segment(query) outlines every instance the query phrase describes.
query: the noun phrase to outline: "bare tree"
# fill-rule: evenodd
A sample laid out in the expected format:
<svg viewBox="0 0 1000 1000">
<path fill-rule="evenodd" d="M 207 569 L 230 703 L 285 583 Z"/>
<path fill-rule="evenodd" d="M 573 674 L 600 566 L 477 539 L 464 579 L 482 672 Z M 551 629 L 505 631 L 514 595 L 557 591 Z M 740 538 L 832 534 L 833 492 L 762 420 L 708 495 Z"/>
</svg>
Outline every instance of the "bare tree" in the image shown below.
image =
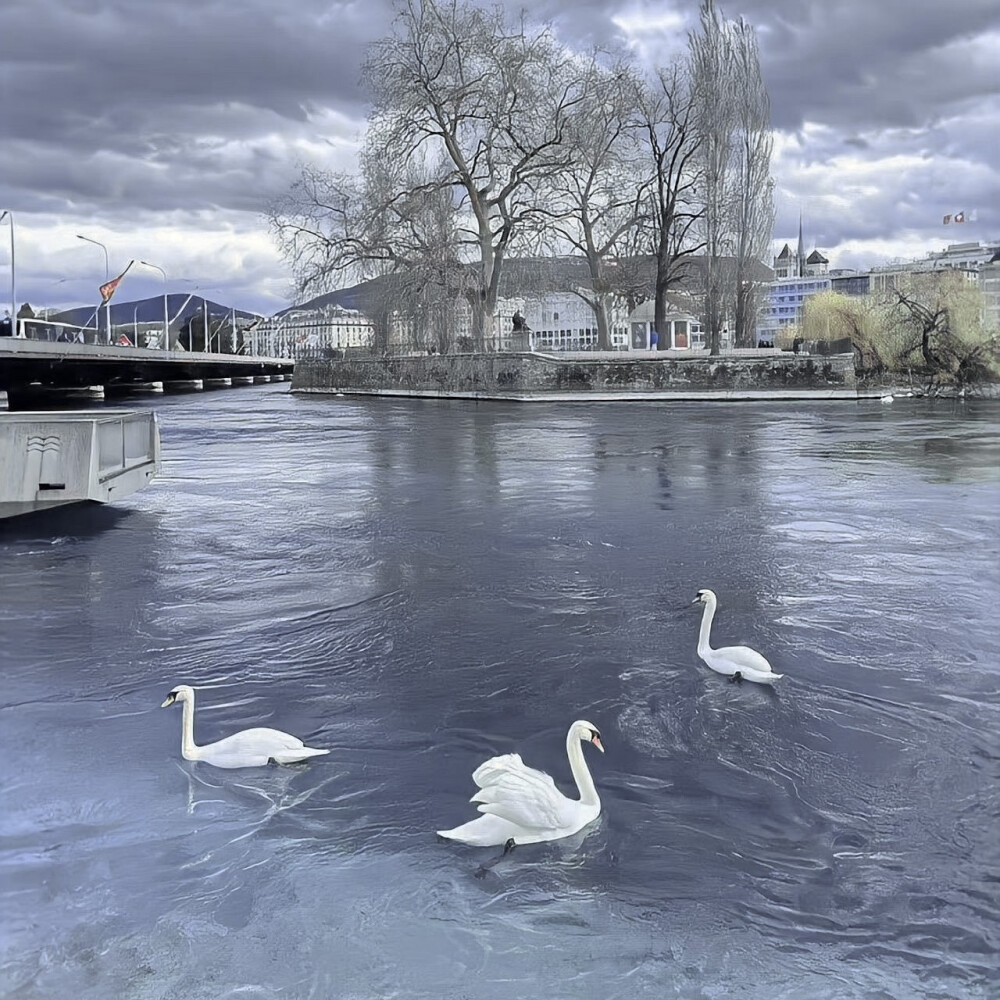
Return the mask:
<svg viewBox="0 0 1000 1000">
<path fill-rule="evenodd" d="M 656 79 L 641 90 L 637 104 L 639 125 L 644 132 L 652 176 L 647 189 L 651 241 L 656 267 L 654 294 L 654 327 L 660 335 L 664 335 L 669 305 L 667 295 L 686 278 L 693 256 L 705 249 L 706 244 L 697 229 L 704 216 L 704 206 L 695 199 L 702 168 L 700 153 L 702 135 L 695 125 L 695 108 L 689 75 L 677 64 L 658 72 Z"/>
<path fill-rule="evenodd" d="M 721 345 L 721 330 L 724 313 L 722 259 L 730 251 L 730 236 L 726 222 L 729 214 L 730 178 L 734 124 L 734 110 L 738 96 L 734 88 L 734 79 L 727 69 L 730 56 L 729 34 L 714 5 L 713 0 L 703 0 L 701 11 L 701 33 L 690 37 L 689 46 L 693 91 L 697 106 L 696 127 L 699 133 L 701 192 L 704 211 L 702 221 L 706 259 L 704 273 L 704 320 L 708 347 L 712 354 L 718 353 Z"/>
<path fill-rule="evenodd" d="M 373 288 L 370 306 L 376 330 L 376 349 L 387 349 L 392 324 L 412 328 L 422 304 L 434 299 L 434 288 L 462 293 L 464 272 L 456 256 L 458 218 L 448 189 L 423 165 L 362 156 L 362 172 L 357 176 L 333 173 L 306 166 L 288 194 L 269 209 L 271 227 L 283 256 L 291 263 L 299 294 L 326 292 L 346 278 L 357 281 L 377 277 L 383 279 Z M 454 324 L 446 317 L 439 317 L 449 330 Z"/>
<path fill-rule="evenodd" d="M 711 353 L 719 352 L 723 318 L 732 309 L 738 341 L 752 342 L 756 313 L 756 289 L 752 271 L 764 255 L 773 222 L 770 168 L 769 102 L 761 77 L 754 29 L 741 19 L 735 22 L 722 18 L 712 0 L 703 0 L 701 11 L 701 32 L 689 38 L 689 54 L 697 111 L 697 128 L 700 133 L 701 179 L 704 208 L 704 235 L 706 248 L 705 291 L 705 322 Z"/>
<path fill-rule="evenodd" d="M 774 224 L 773 183 L 769 174 L 773 140 L 770 124 L 770 99 L 761 75 L 756 34 L 752 27 L 741 19 L 731 25 L 732 42 L 730 70 L 736 77 L 740 97 L 735 110 L 734 161 L 732 175 L 734 190 L 730 203 L 735 214 L 732 221 L 734 258 L 735 343 L 737 347 L 753 347 L 756 340 L 756 324 L 760 300 L 759 266 L 767 253 Z"/>
<path fill-rule="evenodd" d="M 570 55 L 559 47 L 547 28 L 529 30 L 523 22 L 509 28 L 500 8 L 483 9 L 461 0 L 402 0 L 393 33 L 373 45 L 365 65 L 365 77 L 375 99 L 366 146 L 370 156 L 397 162 L 430 159 L 445 166 L 435 185 L 455 192 L 456 207 L 464 219 L 461 248 L 475 264 L 476 278 L 470 298 L 477 347 L 491 336 L 503 262 L 519 236 L 540 215 L 536 194 L 544 179 L 568 166 L 568 152 L 563 141 L 568 116 L 586 88 Z"/>
<path fill-rule="evenodd" d="M 581 62 L 581 97 L 568 116 L 564 142 L 571 159 L 566 169 L 551 174 L 547 186 L 551 194 L 545 215 L 551 220 L 551 234 L 560 253 L 568 249 L 583 257 L 588 267 L 589 283 L 573 289 L 594 311 L 600 350 L 611 348 L 609 315 L 612 301 L 617 293 L 617 265 L 625 250 L 628 235 L 640 224 L 646 209 L 634 110 L 638 85 L 623 62 L 605 66 L 595 52 L 587 63 Z"/>
</svg>

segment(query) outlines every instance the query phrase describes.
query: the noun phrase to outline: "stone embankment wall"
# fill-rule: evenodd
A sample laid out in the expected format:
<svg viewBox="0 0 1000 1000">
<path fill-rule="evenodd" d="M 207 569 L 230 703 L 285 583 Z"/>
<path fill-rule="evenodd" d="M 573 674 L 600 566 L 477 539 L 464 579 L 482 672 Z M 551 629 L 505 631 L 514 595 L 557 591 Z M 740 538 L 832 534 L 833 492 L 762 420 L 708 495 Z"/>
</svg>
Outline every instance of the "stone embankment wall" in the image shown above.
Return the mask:
<svg viewBox="0 0 1000 1000">
<path fill-rule="evenodd" d="M 323 360 L 301 360 L 296 363 L 291 390 L 301 392 L 523 400 L 546 399 L 656 399 L 857 398 L 853 353 L 820 358 L 776 352 L 758 355 L 683 358 L 569 359 L 537 354 L 470 354 L 399 357 L 363 357 Z"/>
</svg>

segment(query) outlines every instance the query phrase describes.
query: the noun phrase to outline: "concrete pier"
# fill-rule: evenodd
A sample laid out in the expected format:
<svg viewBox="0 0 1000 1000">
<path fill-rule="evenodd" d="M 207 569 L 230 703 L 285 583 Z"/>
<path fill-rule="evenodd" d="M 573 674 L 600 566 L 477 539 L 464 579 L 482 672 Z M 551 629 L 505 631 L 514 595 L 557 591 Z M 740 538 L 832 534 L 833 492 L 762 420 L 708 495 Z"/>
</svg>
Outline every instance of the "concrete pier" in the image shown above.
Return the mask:
<svg viewBox="0 0 1000 1000">
<path fill-rule="evenodd" d="M 84 501 L 111 502 L 144 488 L 160 468 L 160 436 L 155 414 L 150 411 L 107 410 L 87 411 L 48 411 L 0 414 L 0 467 L 5 471 L 0 480 L 0 519 Z"/>
<path fill-rule="evenodd" d="M 764 349 L 710 357 L 706 352 L 692 352 L 683 357 L 631 357 L 627 354 L 561 354 L 513 353 L 378 357 L 369 355 L 297 362 L 292 383 L 293 392 L 534 401 L 718 400 L 723 401 L 774 399 L 858 399 L 853 354 L 813 357 Z"/>
</svg>

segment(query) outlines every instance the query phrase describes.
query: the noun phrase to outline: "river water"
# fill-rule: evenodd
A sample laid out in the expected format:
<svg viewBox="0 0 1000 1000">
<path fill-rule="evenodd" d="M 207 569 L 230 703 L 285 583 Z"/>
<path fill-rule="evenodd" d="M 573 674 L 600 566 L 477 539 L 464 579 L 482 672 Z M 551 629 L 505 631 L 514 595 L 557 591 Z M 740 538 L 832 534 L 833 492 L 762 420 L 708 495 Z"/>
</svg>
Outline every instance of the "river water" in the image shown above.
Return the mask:
<svg viewBox="0 0 1000 1000">
<path fill-rule="evenodd" d="M 1000 995 L 1000 667 L 998 525 L 1000 521 L 1000 406 L 986 402 L 526 405 L 291 396 L 281 384 L 159 399 L 164 473 L 146 490 L 120 503 L 6 522 L 0 529 L 0 993 L 8 1000 L 291 998 L 481 1000 L 521 998 L 980 999 Z M 516 751 L 572 793 L 564 734 L 577 717 L 600 727 L 607 754 L 585 748 L 604 807 L 598 822 L 569 841 L 499 852 L 442 841 L 432 832 L 474 818 L 472 770 L 490 755 Z M 305 765 L 224 771 L 180 758 L 180 710 L 158 707 L 176 683 L 198 687 L 197 738 L 203 743 L 255 724 L 282 728 L 332 752 Z M 786 676 L 774 689 L 728 683 L 697 660 L 698 611 L 682 610 L 704 586 L 719 594 L 714 643 L 754 645 Z"/>
</svg>

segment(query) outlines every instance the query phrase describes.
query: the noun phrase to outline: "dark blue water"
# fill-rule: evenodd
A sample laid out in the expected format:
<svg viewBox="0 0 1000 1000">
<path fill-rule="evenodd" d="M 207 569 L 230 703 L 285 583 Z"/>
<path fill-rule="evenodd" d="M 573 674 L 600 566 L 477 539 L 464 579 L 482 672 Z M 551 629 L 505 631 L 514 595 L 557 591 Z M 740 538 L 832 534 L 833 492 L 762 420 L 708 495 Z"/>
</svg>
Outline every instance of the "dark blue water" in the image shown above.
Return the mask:
<svg viewBox="0 0 1000 1000">
<path fill-rule="evenodd" d="M 123 502 L 0 526 L 0 992 L 7 1000 L 117 998 L 658 998 L 991 998 L 1000 988 L 1000 695 L 998 527 L 1000 520 L 1000 407 L 981 401 L 741 405 L 523 405 L 295 398 L 278 385 L 159 400 L 165 467 L 157 483 Z M 564 732 L 580 716 L 600 726 L 607 754 L 586 751 L 605 810 L 595 827 L 563 843 L 521 847 L 483 873 L 499 852 L 438 841 L 433 831 L 474 817 L 472 770 L 489 755 L 515 751 L 571 791 Z M 303 767 L 224 771 L 180 759 L 180 711 L 158 706 L 175 683 L 198 687 L 197 737 L 204 743 L 250 725 L 275 725 L 333 752 Z M 697 612 L 676 611 L 704 586 L 720 595 L 715 644 L 751 643 L 786 677 L 775 689 L 729 684 L 696 659 Z"/>
</svg>

